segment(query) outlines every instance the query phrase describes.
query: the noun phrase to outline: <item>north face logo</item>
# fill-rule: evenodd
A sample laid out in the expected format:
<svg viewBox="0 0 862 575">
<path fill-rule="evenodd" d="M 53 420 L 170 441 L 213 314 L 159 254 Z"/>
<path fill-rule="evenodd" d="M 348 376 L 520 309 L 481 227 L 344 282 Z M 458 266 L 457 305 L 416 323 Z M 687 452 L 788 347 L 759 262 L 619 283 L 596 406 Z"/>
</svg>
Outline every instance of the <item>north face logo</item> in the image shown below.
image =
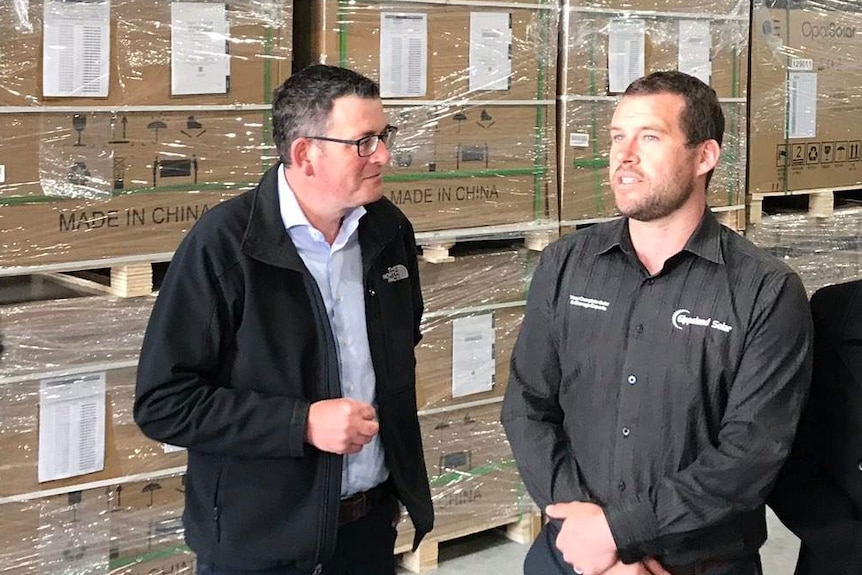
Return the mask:
<svg viewBox="0 0 862 575">
<path fill-rule="evenodd" d="M 406 279 L 410 276 L 407 269 L 403 264 L 397 264 L 399 265 L 392 266 L 388 268 L 387 272 L 383 274 L 382 278 L 391 283 L 401 280 Z"/>
</svg>

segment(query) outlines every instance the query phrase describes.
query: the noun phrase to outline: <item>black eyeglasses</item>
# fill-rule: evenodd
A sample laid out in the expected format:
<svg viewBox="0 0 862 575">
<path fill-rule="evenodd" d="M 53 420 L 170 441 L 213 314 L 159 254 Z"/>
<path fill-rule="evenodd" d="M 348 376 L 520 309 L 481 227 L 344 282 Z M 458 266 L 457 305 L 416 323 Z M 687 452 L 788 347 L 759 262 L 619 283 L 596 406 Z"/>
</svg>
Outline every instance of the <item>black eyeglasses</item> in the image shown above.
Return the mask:
<svg viewBox="0 0 862 575">
<path fill-rule="evenodd" d="M 356 146 L 359 157 L 367 157 L 372 155 L 377 151 L 378 147 L 381 142 L 388 148 L 393 147 L 398 128 L 388 124 L 381 133 L 369 135 L 363 137 L 356 140 L 339 139 L 335 138 L 320 136 L 303 136 L 308 139 L 326 141 Z"/>
</svg>

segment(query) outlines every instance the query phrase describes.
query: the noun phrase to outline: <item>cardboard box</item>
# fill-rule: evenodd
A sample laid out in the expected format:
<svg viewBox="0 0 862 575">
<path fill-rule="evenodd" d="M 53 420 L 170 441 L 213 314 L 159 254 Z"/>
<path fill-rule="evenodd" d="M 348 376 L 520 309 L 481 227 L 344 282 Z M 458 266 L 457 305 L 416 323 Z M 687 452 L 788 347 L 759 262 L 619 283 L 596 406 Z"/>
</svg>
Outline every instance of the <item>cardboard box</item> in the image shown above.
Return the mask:
<svg viewBox="0 0 862 575">
<path fill-rule="evenodd" d="M 476 532 L 517 520 L 531 509 L 531 501 L 523 486 L 499 417 L 500 402 L 488 405 L 451 410 L 420 417 L 425 460 L 431 486 L 435 515 L 435 527 L 428 537 L 446 540 L 452 534 Z M 408 520 L 400 524 L 396 548 L 401 548 L 412 542 L 413 530 Z"/>
<path fill-rule="evenodd" d="M 0 158 L 5 170 L 5 181 L 0 184 L 0 199 L 10 203 L 20 203 L 31 197 L 110 199 L 114 195 L 139 191 L 203 190 L 214 187 L 226 189 L 256 184 L 266 165 L 275 159 L 272 147 L 268 112 L 161 111 L 157 112 L 87 112 L 66 114 L 28 113 L 5 116 L 9 121 L 0 127 Z"/>
<path fill-rule="evenodd" d="M 48 489 L 65 488 L 97 481 L 112 480 L 141 473 L 152 473 L 185 465 L 185 451 L 166 453 L 162 445 L 143 436 L 133 419 L 132 409 L 134 395 L 137 358 L 154 296 L 125 299 L 94 297 L 38 302 L 2 308 L 4 342 L 6 349 L 0 371 L 0 450 L 4 480 L 0 486 L 0 497 L 14 496 Z M 40 385 L 43 380 L 54 377 L 73 377 L 104 372 L 106 381 L 106 396 L 104 469 L 94 473 L 40 483 L 38 479 L 40 412 Z"/>
<path fill-rule="evenodd" d="M 139 193 L 114 196 L 105 201 L 84 199 L 26 203 L 18 205 L 0 205 L 0 226 L 6 233 L 0 240 L 0 266 L 7 267 L 60 264 L 66 262 L 90 262 L 94 260 L 173 252 L 185 234 L 201 215 L 220 202 L 237 194 L 241 189 L 225 189 L 195 192 Z"/>
<path fill-rule="evenodd" d="M 261 104 L 270 102 L 273 83 L 290 74 L 293 12 L 291 2 L 241 0 L 228 5 L 230 72 L 228 93 L 190 96 L 171 96 L 171 2 L 138 2 L 134 0 L 115 0 L 111 2 L 110 83 L 108 98 L 42 98 L 42 29 L 44 0 L 25 2 L 4 2 L 0 7 L 0 52 L 4 57 L 4 63 L 0 63 L 0 106 L 83 106 L 194 105 Z"/>
<path fill-rule="evenodd" d="M 491 105 L 470 102 L 460 105 L 387 106 L 386 111 L 392 123 L 399 126 L 398 138 L 392 152 L 393 160 L 384 175 L 384 194 L 403 210 L 418 231 L 464 228 L 556 220 L 557 214 L 555 159 L 555 106 L 528 102 L 518 105 Z"/>
<path fill-rule="evenodd" d="M 862 185 L 862 129 L 858 121 L 862 106 L 858 101 L 858 87 L 862 81 L 862 49 L 858 40 L 862 34 L 862 13 L 835 10 L 834 5 L 811 1 L 791 4 L 793 9 L 768 9 L 758 2 L 754 12 L 752 46 L 749 191 L 754 192 L 784 192 Z"/>
<path fill-rule="evenodd" d="M 555 91 L 557 8 L 550 2 L 546 6 L 535 4 L 535 8 L 513 8 L 511 3 L 476 3 L 468 1 L 440 3 L 362 1 L 346 3 L 335 0 L 327 0 L 318 3 L 314 16 L 312 47 L 314 61 L 346 66 L 383 83 L 384 91 L 387 73 L 381 78 L 381 51 L 398 52 L 393 43 L 387 43 L 388 38 L 382 18 L 425 17 L 416 19 L 412 34 L 402 40 L 409 43 L 414 55 L 424 48 L 427 54 L 426 70 L 416 70 L 416 81 L 425 82 L 426 91 L 407 98 L 438 100 L 468 97 L 472 99 L 522 99 L 535 100 L 552 99 Z M 470 87 L 470 70 L 489 61 L 506 63 L 512 70 L 501 89 L 489 90 Z M 483 40 L 471 41 L 471 14 L 500 14 L 508 17 L 507 29 L 500 29 L 487 44 Z M 470 60 L 471 44 L 483 54 L 480 60 Z M 414 57 L 409 64 L 419 66 L 420 59 Z M 427 34 L 423 43 L 421 33 Z"/>
<path fill-rule="evenodd" d="M 508 248 L 497 247 L 478 249 L 456 255 L 454 261 L 443 263 L 430 263 L 420 260 L 419 273 L 427 318 L 433 315 L 441 316 L 446 313 L 493 304 L 520 303 L 525 299 L 530 280 L 541 253 L 516 246 Z"/>
<path fill-rule="evenodd" d="M 509 3 L 478 3 L 364 2 L 346 3 L 329 0 L 316 5 L 311 60 L 348 66 L 380 82 L 390 121 L 399 126 L 398 142 L 393 152 L 393 164 L 385 178 L 385 194 L 406 212 L 418 231 L 454 229 L 556 220 L 555 117 L 557 10 L 552 4 L 516 9 Z M 399 69 L 425 90 L 398 96 L 389 87 L 388 78 L 397 76 L 398 66 L 386 64 L 386 58 L 408 57 L 395 43 L 410 44 L 414 58 L 404 60 L 420 68 Z M 396 19 L 412 22 L 410 32 L 397 41 L 388 29 Z M 476 76 L 471 87 L 471 71 L 488 70 L 491 77 L 504 80 L 492 90 Z M 484 18 L 496 19 L 504 25 L 480 33 L 477 22 Z M 421 54 L 426 53 L 426 66 L 421 68 Z"/>
<path fill-rule="evenodd" d="M 610 9 L 605 12 L 590 3 L 572 0 L 568 1 L 569 19 L 568 29 L 564 30 L 561 44 L 566 53 L 566 69 L 562 74 L 564 78 L 563 94 L 592 95 L 611 95 L 609 83 L 609 54 L 610 24 L 617 20 L 643 20 L 645 29 L 644 50 L 644 68 L 646 74 L 661 70 L 676 70 L 679 66 L 680 45 L 679 22 L 688 22 L 697 10 L 690 2 L 654 2 L 646 0 L 625 3 L 630 6 L 623 12 Z M 739 98 L 745 96 L 747 80 L 748 13 L 738 14 L 725 2 L 718 0 L 714 2 L 704 2 L 715 19 L 707 20 L 711 34 L 710 55 L 711 69 L 708 82 L 716 91 L 720 98 Z M 663 11 L 660 15 L 650 14 L 651 9 Z M 579 11 L 587 5 L 591 11 Z"/>
<path fill-rule="evenodd" d="M 159 573 L 193 573 L 194 556 L 183 546 L 181 516 L 183 506 L 184 478 L 180 476 L 114 485 L 81 491 L 75 491 L 0 505 L 0 561 L 4 572 L 13 575 L 40 575 L 44 573 L 120 573 L 124 575 L 155 575 Z"/>
<path fill-rule="evenodd" d="M 508 384 L 511 353 L 522 323 L 524 309 L 522 305 L 512 307 L 502 307 L 473 312 L 454 312 L 450 315 L 439 316 L 423 321 L 423 338 L 416 350 L 417 362 L 417 407 L 421 410 L 431 409 L 502 397 Z M 472 345 L 479 337 L 492 339 L 491 356 L 475 356 L 469 359 L 464 357 L 467 343 L 454 337 L 456 323 L 460 320 L 488 318 L 492 332 L 473 332 Z M 493 361 L 490 367 L 491 389 L 465 392 L 465 386 L 475 385 L 484 376 L 476 375 L 475 380 L 467 381 L 466 370 L 471 368 L 483 374 L 484 361 Z M 457 378 L 454 372 L 454 365 L 459 369 Z"/>
<path fill-rule="evenodd" d="M 417 407 L 421 411 L 502 397 L 508 380 L 511 351 L 520 328 L 528 286 L 541 253 L 522 249 L 483 250 L 457 256 L 453 262 L 431 264 L 420 261 L 420 276 L 426 309 L 422 326 L 423 339 L 417 348 Z M 482 369 L 490 369 L 493 382 L 491 389 L 466 393 L 465 371 L 468 367 L 482 372 L 477 381 L 488 374 Z M 491 356 L 478 354 L 468 358 L 465 349 L 479 341 L 492 342 Z M 485 321 L 484 328 L 464 328 L 464 321 Z M 460 329 L 471 329 L 469 343 L 461 335 Z M 493 363 L 490 367 L 481 362 L 488 360 Z M 457 366 L 457 377 L 453 365 Z"/>
</svg>

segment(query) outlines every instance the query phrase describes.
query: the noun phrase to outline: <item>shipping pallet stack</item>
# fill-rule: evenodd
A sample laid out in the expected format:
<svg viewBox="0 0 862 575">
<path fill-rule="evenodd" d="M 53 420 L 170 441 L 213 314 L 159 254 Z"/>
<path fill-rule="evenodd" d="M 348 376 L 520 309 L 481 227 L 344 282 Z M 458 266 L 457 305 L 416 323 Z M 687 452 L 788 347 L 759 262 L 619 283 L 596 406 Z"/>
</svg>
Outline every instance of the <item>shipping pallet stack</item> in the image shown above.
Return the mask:
<svg viewBox="0 0 862 575">
<path fill-rule="evenodd" d="M 0 562 L 3 572 L 16 575 L 65 572 L 107 573 L 133 575 L 157 572 L 194 573 L 194 558 L 182 544 L 181 516 L 185 452 L 146 439 L 135 426 L 131 413 L 138 352 L 153 299 L 152 294 L 156 273 L 171 257 L 181 238 L 203 212 L 254 184 L 273 159 L 269 123 L 272 83 L 290 72 L 292 56 L 292 3 L 281 0 L 260 0 L 215 4 L 114 2 L 72 3 L 37 0 L 0 5 L 0 262 L 0 315 L 6 352 L 0 364 L 0 446 L 3 452 L 3 487 L 0 491 Z M 197 34 L 199 22 L 207 22 L 217 34 Z"/>
<path fill-rule="evenodd" d="M 254 185 L 273 159 L 269 123 L 269 105 L 274 80 L 289 75 L 292 53 L 292 4 L 277 0 L 234 3 L 230 5 L 144 4 L 130 0 L 72 5 L 51 0 L 5 4 L 0 9 L 0 119 L 0 227 L 4 232 L 0 249 L 0 276 L 104 269 L 111 292 L 129 296 L 152 291 L 150 263 L 169 260 L 180 239 L 200 215 L 218 203 Z M 196 35 L 196 21 L 207 21 L 220 35 Z M 208 59 L 197 61 L 195 51 L 207 50 Z M 201 46 L 204 36 L 219 45 Z"/>
<path fill-rule="evenodd" d="M 182 548 L 181 512 L 185 452 L 145 438 L 134 423 L 131 410 L 138 354 L 154 297 L 125 298 L 83 296 L 3 305 L 3 338 L 7 350 L 0 365 L 0 450 L 3 454 L 4 481 L 0 493 L 0 561 L 5 573 L 17 575 L 58 572 L 143 574 L 157 568 L 191 566 L 193 559 Z M 53 287 L 45 287 L 45 296 L 71 295 Z"/>
<path fill-rule="evenodd" d="M 418 406 L 436 515 L 435 528 L 415 553 L 404 553 L 401 563 L 418 572 L 436 567 L 438 543 L 506 525 L 529 541 L 535 534 L 535 509 L 524 491 L 498 416 L 508 373 L 508 358 L 521 318 L 531 267 L 542 249 L 558 236 L 555 107 L 558 4 L 548 0 L 530 3 L 459 0 L 451 1 L 327 1 L 316 6 L 310 60 L 351 67 L 379 82 L 389 122 L 400 126 L 392 166 L 384 178 L 384 194 L 404 211 L 415 227 L 422 256 L 420 273 L 426 305 L 422 342 L 417 350 Z M 401 525 L 396 552 L 409 551 L 412 529 L 408 522 Z"/>
<path fill-rule="evenodd" d="M 751 240 L 781 257 L 801 274 L 809 293 L 824 285 L 862 277 L 857 229 L 859 192 L 862 188 L 862 131 L 857 120 L 860 110 L 854 87 L 862 80 L 862 52 L 856 39 L 862 27 L 862 13 L 854 5 L 830 3 L 826 0 L 769 2 L 761 0 L 754 3 L 752 25 L 750 144 L 748 208 Z"/>
</svg>

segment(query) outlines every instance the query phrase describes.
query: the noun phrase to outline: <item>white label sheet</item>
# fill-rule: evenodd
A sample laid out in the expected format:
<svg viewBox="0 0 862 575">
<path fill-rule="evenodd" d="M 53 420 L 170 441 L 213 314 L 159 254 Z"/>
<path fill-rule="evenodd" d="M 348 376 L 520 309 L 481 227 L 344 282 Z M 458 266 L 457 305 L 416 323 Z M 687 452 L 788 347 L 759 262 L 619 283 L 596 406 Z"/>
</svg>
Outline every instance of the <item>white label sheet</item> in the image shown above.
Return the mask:
<svg viewBox="0 0 862 575">
<path fill-rule="evenodd" d="M 678 50 L 678 70 L 698 78 L 709 86 L 712 71 L 711 66 L 711 43 L 710 22 L 706 20 L 680 20 L 678 34 L 679 43 Z"/>
<path fill-rule="evenodd" d="M 427 88 L 427 56 L 428 48 L 427 15 L 422 13 L 380 13 L 380 81 L 381 97 L 412 97 L 425 96 Z"/>
<path fill-rule="evenodd" d="M 453 319 L 452 326 L 452 394 L 455 398 L 491 390 L 494 384 L 495 370 L 494 348 L 495 334 L 492 313 L 488 313 Z"/>
<path fill-rule="evenodd" d="M 172 2 L 171 7 L 171 89 L 173 95 L 210 94 L 223 94 L 227 92 L 230 72 L 230 57 L 227 50 L 229 35 L 226 6 L 222 4 L 191 2 Z"/>
<path fill-rule="evenodd" d="M 812 72 L 798 72 L 790 71 L 788 77 L 788 87 L 787 91 L 789 111 L 788 116 L 788 138 L 816 138 L 817 98 L 817 74 Z"/>
<path fill-rule="evenodd" d="M 609 60 L 609 92 L 614 93 L 622 93 L 632 81 L 644 75 L 645 65 L 645 21 L 634 19 L 612 19 L 609 24 L 609 46 L 608 50 Z"/>
<path fill-rule="evenodd" d="M 110 2 L 103 0 L 93 1 L 64 2 L 56 0 L 46 0 L 43 11 L 43 96 L 48 97 L 108 97 L 110 78 L 109 67 L 110 57 Z"/>
<path fill-rule="evenodd" d="M 512 72 L 511 53 L 512 35 L 510 14 L 505 12 L 471 12 L 470 19 L 469 82 L 469 91 L 486 90 L 510 90 Z"/>
<path fill-rule="evenodd" d="M 42 482 L 71 477 L 103 470 L 105 461 L 106 389 L 106 372 L 98 372 L 65 376 L 40 380 L 38 481 Z"/>
</svg>

